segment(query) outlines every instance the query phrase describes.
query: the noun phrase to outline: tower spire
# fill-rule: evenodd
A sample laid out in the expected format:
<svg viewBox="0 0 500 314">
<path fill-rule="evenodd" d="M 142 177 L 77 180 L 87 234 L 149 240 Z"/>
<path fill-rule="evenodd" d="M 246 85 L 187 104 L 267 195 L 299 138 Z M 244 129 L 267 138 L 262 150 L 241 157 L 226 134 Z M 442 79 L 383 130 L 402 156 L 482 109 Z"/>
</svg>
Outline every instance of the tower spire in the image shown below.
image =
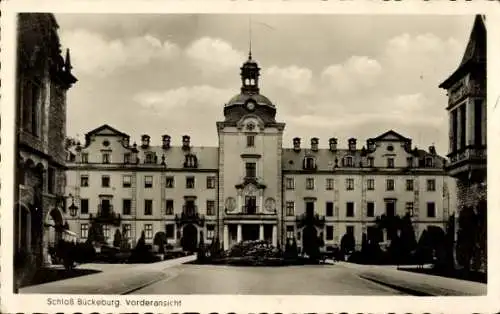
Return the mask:
<svg viewBox="0 0 500 314">
<path fill-rule="evenodd" d="M 66 51 L 65 68 L 67 72 L 70 72 L 72 68 L 71 62 L 70 59 L 70 52 L 69 47 Z"/>
<path fill-rule="evenodd" d="M 252 20 L 250 15 L 249 20 L 249 60 L 252 60 Z"/>
</svg>

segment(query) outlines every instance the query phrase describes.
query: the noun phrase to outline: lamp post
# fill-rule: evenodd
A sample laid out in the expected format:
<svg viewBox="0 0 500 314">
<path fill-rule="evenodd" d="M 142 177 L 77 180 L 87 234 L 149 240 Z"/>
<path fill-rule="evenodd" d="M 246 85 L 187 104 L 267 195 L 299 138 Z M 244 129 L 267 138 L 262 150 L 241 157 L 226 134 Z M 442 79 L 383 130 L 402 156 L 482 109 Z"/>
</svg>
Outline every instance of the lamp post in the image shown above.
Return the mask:
<svg viewBox="0 0 500 314">
<path fill-rule="evenodd" d="M 73 217 L 75 217 L 77 214 L 78 207 L 75 205 L 74 200 L 74 196 L 71 194 L 69 194 L 69 197 L 71 197 L 72 201 L 71 205 L 69 207 L 70 215 Z"/>
</svg>

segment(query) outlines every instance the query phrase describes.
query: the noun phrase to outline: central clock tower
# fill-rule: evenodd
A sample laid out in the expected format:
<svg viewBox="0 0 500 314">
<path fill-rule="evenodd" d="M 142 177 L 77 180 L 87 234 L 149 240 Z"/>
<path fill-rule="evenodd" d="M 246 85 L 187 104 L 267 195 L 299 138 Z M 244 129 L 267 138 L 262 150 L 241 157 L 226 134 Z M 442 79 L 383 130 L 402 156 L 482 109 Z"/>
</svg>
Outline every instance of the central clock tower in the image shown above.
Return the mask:
<svg viewBox="0 0 500 314">
<path fill-rule="evenodd" d="M 217 234 L 225 249 L 229 248 L 240 241 L 249 240 L 266 240 L 276 246 L 281 245 L 282 229 L 281 157 L 282 153 L 282 138 L 285 124 L 275 121 L 276 107 L 269 99 L 260 93 L 259 84 L 260 68 L 250 53 L 248 59 L 241 67 L 241 80 L 242 84 L 240 93 L 234 96 L 224 107 L 224 121 L 217 122 L 219 145 L 219 177 Z"/>
</svg>

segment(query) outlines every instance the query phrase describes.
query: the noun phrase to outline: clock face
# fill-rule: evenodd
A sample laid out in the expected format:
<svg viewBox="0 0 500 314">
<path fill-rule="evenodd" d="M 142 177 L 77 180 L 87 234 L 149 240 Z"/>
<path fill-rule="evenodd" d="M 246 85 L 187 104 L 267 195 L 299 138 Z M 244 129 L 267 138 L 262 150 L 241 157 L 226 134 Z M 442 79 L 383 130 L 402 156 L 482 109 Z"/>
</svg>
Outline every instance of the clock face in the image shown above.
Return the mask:
<svg viewBox="0 0 500 314">
<path fill-rule="evenodd" d="M 251 101 L 247 103 L 247 109 L 250 110 L 254 110 L 255 108 L 255 103 Z"/>
</svg>

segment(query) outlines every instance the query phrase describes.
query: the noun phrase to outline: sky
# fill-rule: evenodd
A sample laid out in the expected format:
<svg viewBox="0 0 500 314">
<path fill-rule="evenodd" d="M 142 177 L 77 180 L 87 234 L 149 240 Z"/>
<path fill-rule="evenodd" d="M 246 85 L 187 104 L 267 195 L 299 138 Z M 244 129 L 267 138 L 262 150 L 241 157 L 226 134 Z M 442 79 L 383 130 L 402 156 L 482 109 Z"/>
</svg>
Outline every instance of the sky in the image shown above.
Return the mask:
<svg viewBox="0 0 500 314">
<path fill-rule="evenodd" d="M 327 147 L 329 138 L 338 137 L 340 147 L 346 147 L 348 138 L 355 137 L 362 146 L 369 137 L 375 137 L 391 129 L 413 140 L 413 145 L 426 150 L 433 143 L 440 155 L 446 155 L 448 148 L 447 92 L 437 86 L 457 68 L 463 55 L 473 22 L 474 16 L 364 15 L 286 15 L 145 14 L 139 15 L 109 14 L 56 14 L 63 48 L 70 48 L 73 72 L 79 80 L 68 93 L 67 135 L 83 139 L 84 134 L 104 124 L 108 124 L 131 136 L 131 142 L 140 143 L 141 134 L 150 134 L 152 145 L 160 145 L 162 134 L 170 134 L 173 145 L 180 145 L 182 135 L 190 135 L 193 146 L 218 146 L 216 121 L 223 121 L 223 105 L 241 90 L 240 67 L 248 56 L 250 37 L 253 57 L 261 66 L 260 91 L 277 106 L 277 120 L 286 123 L 283 139 L 284 147 L 292 147 L 292 138 L 300 136 L 306 146 L 312 137 L 319 137 L 320 147 Z"/>
</svg>

